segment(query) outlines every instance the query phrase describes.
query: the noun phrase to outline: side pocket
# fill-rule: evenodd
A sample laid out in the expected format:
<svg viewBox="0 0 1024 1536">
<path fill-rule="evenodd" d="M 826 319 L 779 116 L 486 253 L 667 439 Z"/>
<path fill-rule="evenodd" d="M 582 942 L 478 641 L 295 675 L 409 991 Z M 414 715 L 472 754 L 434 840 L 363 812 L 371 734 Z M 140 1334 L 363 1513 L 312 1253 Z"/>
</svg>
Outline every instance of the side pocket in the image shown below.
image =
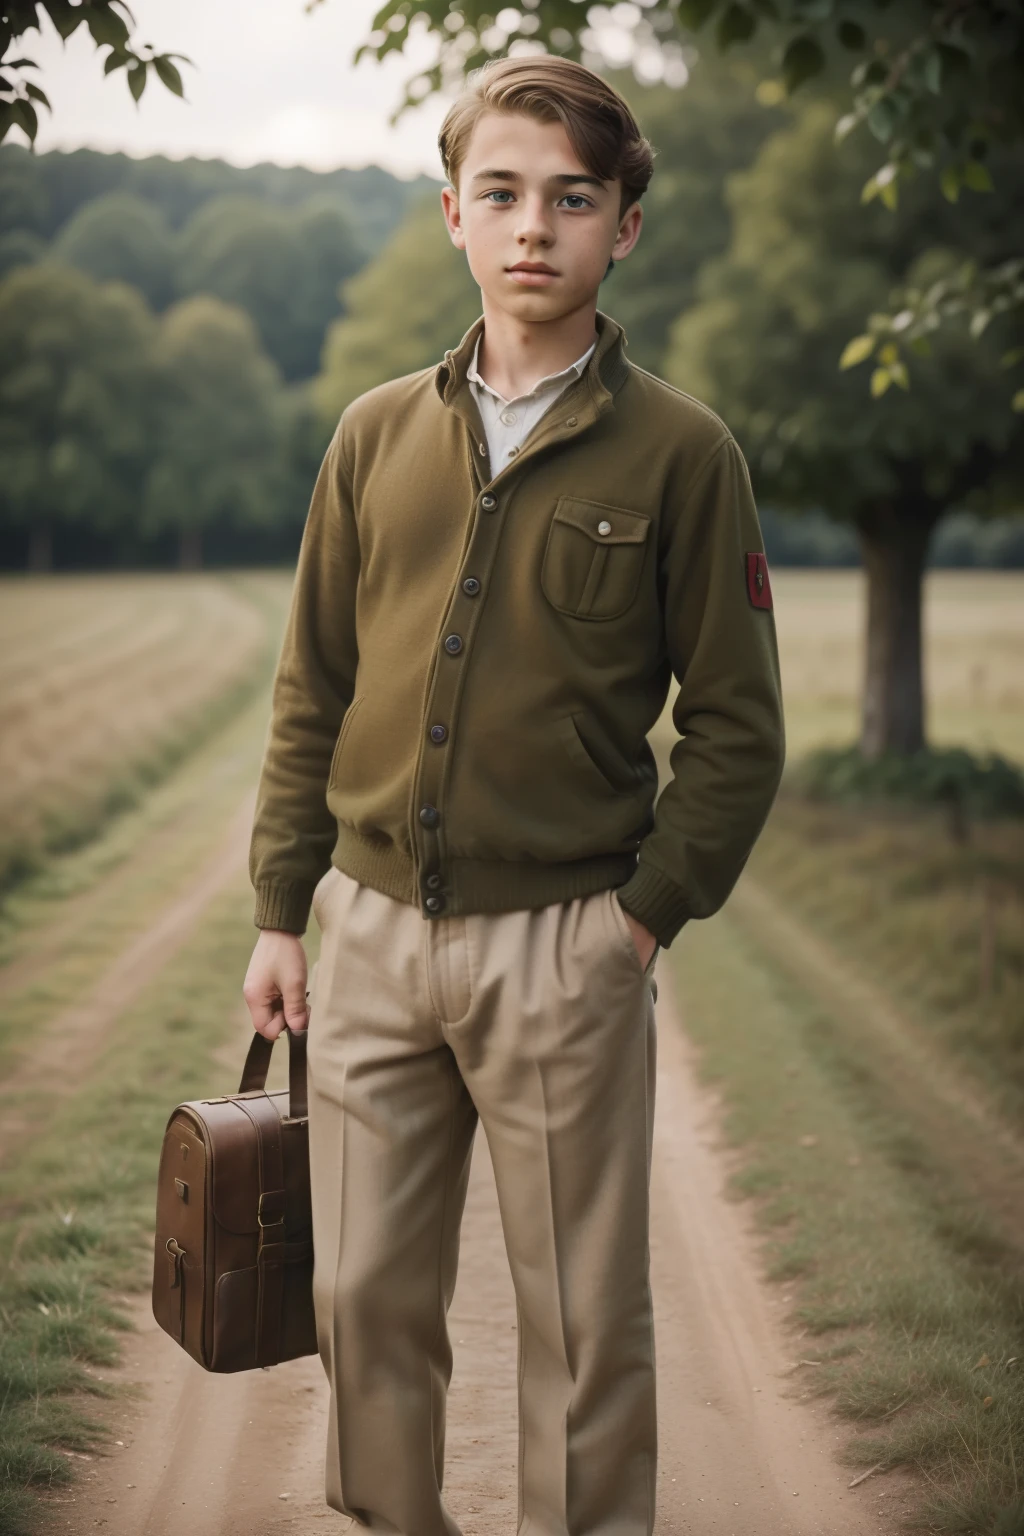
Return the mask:
<svg viewBox="0 0 1024 1536">
<path fill-rule="evenodd" d="M 581 736 L 575 715 L 562 716 L 555 723 L 563 745 L 571 762 L 589 781 L 592 787 L 606 796 L 620 794 L 620 789 L 609 778 L 591 754 Z"/>
<path fill-rule="evenodd" d="M 352 721 L 362 701 L 362 696 L 353 699 L 345 712 L 332 756 L 329 772 L 327 786 L 328 790 L 335 787 L 343 749 L 346 738 L 350 730 Z"/>
</svg>

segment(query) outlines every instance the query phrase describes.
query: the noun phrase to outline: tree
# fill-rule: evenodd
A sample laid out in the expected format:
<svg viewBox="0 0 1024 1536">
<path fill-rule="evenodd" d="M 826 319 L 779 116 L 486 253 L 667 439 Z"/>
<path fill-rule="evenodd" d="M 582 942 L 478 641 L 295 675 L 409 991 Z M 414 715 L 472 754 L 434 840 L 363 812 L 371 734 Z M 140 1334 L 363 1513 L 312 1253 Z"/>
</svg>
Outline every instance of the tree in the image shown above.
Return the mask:
<svg viewBox="0 0 1024 1536">
<path fill-rule="evenodd" d="M 81 208 L 63 228 L 52 246 L 52 259 L 81 270 L 99 281 L 121 280 L 142 292 L 151 307 L 161 310 L 170 302 L 172 277 L 172 244 L 170 231 L 160 210 L 139 198 L 123 193 L 111 193 L 95 199 Z"/>
<path fill-rule="evenodd" d="M 645 217 L 642 237 L 636 248 L 606 281 L 600 301 L 626 328 L 631 359 L 654 372 L 661 373 L 671 323 L 693 301 L 697 276 L 706 261 L 723 253 L 731 237 L 731 217 L 725 196 L 727 174 L 748 165 L 765 139 L 786 118 L 782 109 L 760 105 L 753 92 L 756 75 L 750 66 L 713 58 L 691 78 L 682 94 L 665 86 L 637 90 L 634 82 L 615 81 L 629 96 L 656 151 L 656 173 L 644 198 Z"/>
<path fill-rule="evenodd" d="M 480 296 L 462 253 L 452 246 L 437 201 L 430 198 L 413 210 L 377 259 L 345 287 L 346 316 L 331 327 L 324 349 L 322 373 L 315 386 L 315 399 L 325 420 L 333 423 L 348 403 L 375 385 L 437 362 L 447 347 L 454 346 L 480 313 Z"/>
<path fill-rule="evenodd" d="M 152 460 L 142 501 L 142 522 L 148 530 L 172 529 L 178 536 L 180 566 L 195 569 L 202 563 L 203 532 L 214 523 L 227 523 L 239 529 L 270 522 L 279 510 L 282 479 L 282 422 L 278 399 L 279 381 L 276 369 L 262 351 L 254 325 L 247 315 L 213 297 L 199 296 L 174 305 L 163 317 L 155 347 L 155 361 L 159 374 L 159 407 Z"/>
<path fill-rule="evenodd" d="M 178 252 L 177 284 L 180 294 L 209 293 L 246 310 L 255 320 L 265 347 L 287 379 L 307 377 L 316 372 L 325 326 L 340 310 L 338 292 L 341 282 L 359 268 L 364 257 L 349 216 L 339 203 L 327 204 L 320 200 L 293 213 L 247 196 L 231 195 L 211 199 L 192 217 L 182 234 Z"/>
<path fill-rule="evenodd" d="M 38 127 L 37 105 L 49 108 L 48 96 L 26 73 L 39 69 L 31 59 L 22 55 L 22 39 L 28 32 L 40 30 L 41 19 L 45 16 L 65 42 L 84 22 L 97 48 L 109 48 L 104 61 L 104 75 L 125 68 L 128 87 L 136 103 L 146 88 L 150 67 L 167 89 L 180 97 L 184 87 L 175 60 L 189 62 L 182 54 L 158 53 L 149 45 L 137 45 L 126 19 L 135 23 L 124 0 L 5 0 L 0 21 L 0 142 L 14 126 L 21 129 L 30 143 L 34 142 Z"/>
<path fill-rule="evenodd" d="M 16 269 L 0 286 L 0 516 L 7 525 L 29 528 L 29 567 L 39 570 L 50 567 L 54 528 L 84 518 L 103 529 L 123 525 L 134 516 L 150 443 L 151 355 L 154 323 L 141 298 L 123 285 L 99 285 L 82 274 L 52 265 Z"/>
<path fill-rule="evenodd" d="M 887 752 L 912 753 L 925 743 L 920 637 L 922 572 L 929 539 L 938 520 L 950 509 L 1012 500 L 1024 487 L 1024 423 L 1010 411 L 996 349 L 954 331 L 943 335 L 921 367 L 913 392 L 890 388 L 868 411 L 858 381 L 834 368 L 837 349 L 858 314 L 895 283 L 936 279 L 964 254 L 935 245 L 949 225 L 926 195 L 905 197 L 893 215 L 875 206 L 851 223 L 850 200 L 864 174 L 864 147 L 837 160 L 833 147 L 832 112 L 818 104 L 768 141 L 750 169 L 731 178 L 727 192 L 735 223 L 730 251 L 701 274 L 698 306 L 682 314 L 672 332 L 666 376 L 720 411 L 745 449 L 759 493 L 786 508 L 820 507 L 857 528 L 868 582 L 867 648 L 860 749 L 869 760 Z M 1024 216 L 1018 216 L 1012 234 L 1024 237 Z"/>
</svg>

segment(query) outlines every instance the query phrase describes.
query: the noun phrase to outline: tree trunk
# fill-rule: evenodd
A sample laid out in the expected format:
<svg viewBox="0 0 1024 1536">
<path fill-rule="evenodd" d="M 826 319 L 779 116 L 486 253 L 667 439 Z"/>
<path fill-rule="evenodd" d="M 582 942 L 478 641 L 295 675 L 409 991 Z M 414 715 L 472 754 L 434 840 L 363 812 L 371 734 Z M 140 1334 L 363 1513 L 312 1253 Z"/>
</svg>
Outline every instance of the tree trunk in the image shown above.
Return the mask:
<svg viewBox="0 0 1024 1536">
<path fill-rule="evenodd" d="M 190 526 L 181 528 L 179 535 L 179 568 L 183 570 L 199 570 L 202 565 L 202 530 L 198 527 Z"/>
<path fill-rule="evenodd" d="M 865 672 L 860 746 L 865 759 L 875 760 L 887 752 L 910 755 L 925 745 L 925 718 L 922 665 L 922 594 L 924 566 L 929 540 L 939 514 L 932 505 L 911 509 L 889 500 L 876 505 L 857 522 L 868 592 Z"/>
<path fill-rule="evenodd" d="M 34 573 L 49 573 L 52 568 L 52 529 L 48 523 L 33 523 L 30 529 L 28 559 L 28 570 Z"/>
</svg>

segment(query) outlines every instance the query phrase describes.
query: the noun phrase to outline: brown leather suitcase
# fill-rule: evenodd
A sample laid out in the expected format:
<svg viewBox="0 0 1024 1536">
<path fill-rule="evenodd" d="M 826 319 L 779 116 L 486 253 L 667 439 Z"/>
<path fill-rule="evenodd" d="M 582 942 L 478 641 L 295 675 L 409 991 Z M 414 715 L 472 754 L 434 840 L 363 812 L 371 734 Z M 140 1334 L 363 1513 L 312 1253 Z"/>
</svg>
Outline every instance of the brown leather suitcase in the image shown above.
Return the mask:
<svg viewBox="0 0 1024 1536">
<path fill-rule="evenodd" d="M 152 1305 L 157 1323 L 206 1369 L 217 1372 L 246 1370 L 317 1352 L 312 1295 L 313 1248 L 309 1172 L 306 1072 L 306 1034 L 289 1031 L 289 1091 L 269 1093 L 264 1090 L 274 1042 L 255 1032 L 246 1060 L 238 1094 L 182 1103 L 170 1114 L 159 1163 Z"/>
</svg>

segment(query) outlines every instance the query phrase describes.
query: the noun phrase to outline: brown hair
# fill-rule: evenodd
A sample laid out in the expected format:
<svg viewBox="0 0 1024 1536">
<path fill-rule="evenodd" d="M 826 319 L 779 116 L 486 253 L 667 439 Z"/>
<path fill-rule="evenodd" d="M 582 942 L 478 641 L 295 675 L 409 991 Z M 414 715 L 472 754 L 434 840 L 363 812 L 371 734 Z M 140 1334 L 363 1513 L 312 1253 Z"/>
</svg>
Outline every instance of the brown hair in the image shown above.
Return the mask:
<svg viewBox="0 0 1024 1536">
<path fill-rule="evenodd" d="M 561 122 L 579 159 L 589 172 L 605 181 L 619 179 L 623 185 L 621 212 L 642 196 L 653 174 L 653 150 L 624 99 L 601 77 L 580 63 L 552 55 L 528 55 L 495 60 L 487 64 L 450 108 L 440 130 L 438 143 L 445 172 L 454 187 L 475 125 L 484 112 L 521 113 L 543 122 Z"/>
</svg>

